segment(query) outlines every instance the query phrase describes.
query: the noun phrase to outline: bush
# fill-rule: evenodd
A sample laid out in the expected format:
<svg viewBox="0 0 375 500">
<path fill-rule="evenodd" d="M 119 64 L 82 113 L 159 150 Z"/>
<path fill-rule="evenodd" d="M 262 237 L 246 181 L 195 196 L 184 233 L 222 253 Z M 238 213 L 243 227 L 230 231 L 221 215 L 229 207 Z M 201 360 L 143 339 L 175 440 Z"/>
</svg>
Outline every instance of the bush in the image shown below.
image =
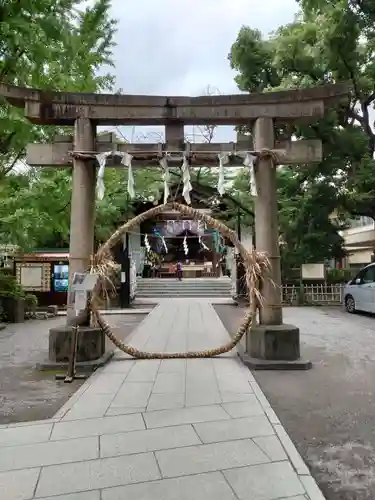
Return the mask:
<svg viewBox="0 0 375 500">
<path fill-rule="evenodd" d="M 2 297 L 3 298 L 25 298 L 25 293 L 21 286 L 17 282 L 16 278 L 13 275 L 11 270 L 4 268 L 0 270 L 0 301 Z"/>
<path fill-rule="evenodd" d="M 327 283 L 333 284 L 334 283 L 345 283 L 349 281 L 349 280 L 353 278 L 353 270 L 349 269 L 338 269 L 334 268 L 327 271 L 326 278 Z"/>
<path fill-rule="evenodd" d="M 29 293 L 28 292 L 25 296 L 25 307 L 27 312 L 34 312 L 38 305 L 38 299 L 36 295 Z"/>
<path fill-rule="evenodd" d="M 0 268 L 0 320 L 3 321 L 9 320 L 9 302 L 13 299 L 21 299 L 25 298 L 25 293 L 21 286 L 17 282 L 16 278 L 12 275 L 12 270 L 4 268 Z"/>
</svg>

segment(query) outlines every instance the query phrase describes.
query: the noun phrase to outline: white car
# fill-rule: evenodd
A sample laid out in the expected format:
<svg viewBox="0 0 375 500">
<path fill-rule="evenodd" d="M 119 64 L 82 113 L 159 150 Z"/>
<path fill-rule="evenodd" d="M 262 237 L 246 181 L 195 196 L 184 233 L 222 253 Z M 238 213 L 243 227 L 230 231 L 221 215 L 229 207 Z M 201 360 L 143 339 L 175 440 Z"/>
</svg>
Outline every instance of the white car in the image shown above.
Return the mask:
<svg viewBox="0 0 375 500">
<path fill-rule="evenodd" d="M 375 262 L 363 268 L 345 287 L 343 297 L 345 309 L 350 313 L 354 313 L 357 311 L 361 311 L 371 313 L 375 313 Z"/>
</svg>

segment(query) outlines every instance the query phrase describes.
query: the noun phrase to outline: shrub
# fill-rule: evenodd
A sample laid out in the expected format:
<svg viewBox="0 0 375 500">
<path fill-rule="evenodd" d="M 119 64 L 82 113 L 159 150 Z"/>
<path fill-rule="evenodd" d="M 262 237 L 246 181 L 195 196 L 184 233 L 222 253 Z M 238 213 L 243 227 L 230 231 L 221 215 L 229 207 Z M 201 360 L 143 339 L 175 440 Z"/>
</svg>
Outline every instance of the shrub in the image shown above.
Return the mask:
<svg viewBox="0 0 375 500">
<path fill-rule="evenodd" d="M 10 299 L 20 299 L 25 298 L 25 293 L 21 286 L 17 282 L 16 278 L 12 275 L 12 270 L 4 268 L 0 268 L 0 320 L 8 320 L 8 308 Z"/>
</svg>

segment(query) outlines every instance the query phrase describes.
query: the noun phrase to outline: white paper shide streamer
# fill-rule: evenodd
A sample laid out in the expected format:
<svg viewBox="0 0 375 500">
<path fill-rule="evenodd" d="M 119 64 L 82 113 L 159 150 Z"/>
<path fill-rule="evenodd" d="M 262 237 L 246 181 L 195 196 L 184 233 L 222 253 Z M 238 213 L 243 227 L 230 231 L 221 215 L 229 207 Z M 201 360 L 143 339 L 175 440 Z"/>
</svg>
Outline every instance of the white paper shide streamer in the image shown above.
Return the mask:
<svg viewBox="0 0 375 500">
<path fill-rule="evenodd" d="M 228 154 L 224 154 L 220 153 L 219 155 L 218 153 L 219 165 L 219 176 L 218 180 L 217 189 L 220 195 L 222 196 L 225 192 L 225 180 L 224 165 L 228 163 L 229 162 L 229 158 Z"/>
<path fill-rule="evenodd" d="M 164 236 L 162 236 L 161 239 L 162 244 L 164 248 L 166 254 L 168 253 L 168 249 Z"/>
<path fill-rule="evenodd" d="M 135 198 L 135 185 L 132 168 L 132 160 L 133 156 L 126 152 L 122 154 L 122 158 L 121 162 L 128 170 L 128 177 L 127 190 L 131 199 Z"/>
<path fill-rule="evenodd" d="M 106 163 L 107 158 L 113 153 L 111 152 L 105 152 L 97 155 L 96 154 L 96 159 L 99 165 L 99 168 L 97 178 L 97 198 L 101 201 L 104 197 L 105 190 L 104 181 L 104 175 Z"/>
<path fill-rule="evenodd" d="M 248 167 L 249 171 L 250 193 L 253 197 L 257 197 L 258 195 L 255 173 L 255 166 L 256 156 L 252 155 L 251 153 L 247 153 L 243 162 L 244 166 Z"/>
<path fill-rule="evenodd" d="M 168 163 L 166 157 L 163 157 L 159 162 L 161 166 L 163 169 L 164 191 L 164 204 L 166 204 L 168 200 L 170 192 L 169 188 L 170 172 L 169 174 Z"/>
<path fill-rule="evenodd" d="M 182 173 L 183 187 L 183 191 L 182 193 L 186 203 L 189 205 L 191 204 L 190 192 L 192 191 L 192 186 L 190 180 L 190 174 L 188 161 L 186 157 L 184 157 L 182 165 Z"/>
<path fill-rule="evenodd" d="M 207 251 L 209 251 L 209 249 L 205 243 L 203 241 L 201 236 L 199 236 L 199 242 L 203 249 Z"/>
<path fill-rule="evenodd" d="M 149 242 L 147 234 L 145 234 L 144 239 L 144 243 L 146 250 L 146 252 L 150 253 L 149 252 L 151 251 L 151 247 Z"/>
<path fill-rule="evenodd" d="M 187 238 L 185 235 L 183 242 L 183 246 L 184 252 L 187 257 L 188 254 L 188 249 Z"/>
</svg>

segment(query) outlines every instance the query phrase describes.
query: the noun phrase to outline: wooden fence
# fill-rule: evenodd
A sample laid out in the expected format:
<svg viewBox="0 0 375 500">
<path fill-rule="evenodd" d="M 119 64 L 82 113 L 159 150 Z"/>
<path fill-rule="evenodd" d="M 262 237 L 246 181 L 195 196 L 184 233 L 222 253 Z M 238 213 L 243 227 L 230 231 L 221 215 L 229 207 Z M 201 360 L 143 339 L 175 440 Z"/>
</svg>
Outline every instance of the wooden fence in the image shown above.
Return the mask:
<svg viewBox="0 0 375 500">
<path fill-rule="evenodd" d="M 300 286 L 298 285 L 282 285 L 282 300 L 284 305 L 339 305 L 343 303 L 343 292 L 345 284 L 329 284 L 326 283 L 322 284 L 312 284 Z"/>
</svg>

